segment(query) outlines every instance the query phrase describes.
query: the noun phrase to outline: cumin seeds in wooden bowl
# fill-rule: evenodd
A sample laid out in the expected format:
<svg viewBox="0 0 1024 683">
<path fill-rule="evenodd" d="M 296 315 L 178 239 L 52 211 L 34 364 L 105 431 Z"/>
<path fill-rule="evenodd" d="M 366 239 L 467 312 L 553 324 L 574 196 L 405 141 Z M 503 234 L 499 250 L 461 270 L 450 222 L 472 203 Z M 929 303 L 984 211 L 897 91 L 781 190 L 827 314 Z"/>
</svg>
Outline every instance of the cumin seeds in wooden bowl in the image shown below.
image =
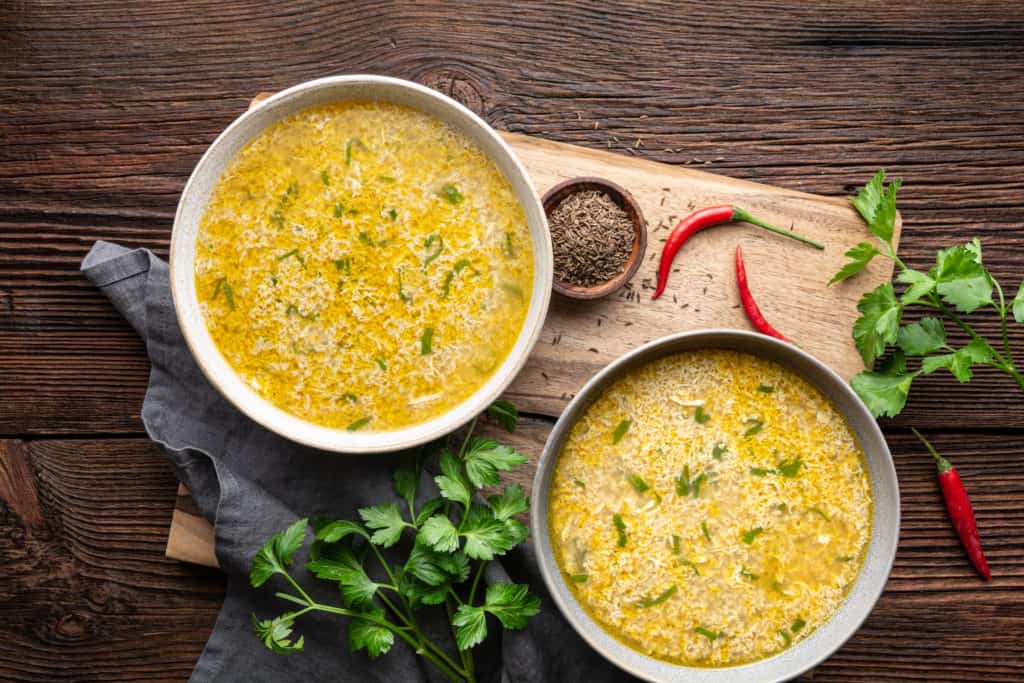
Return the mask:
<svg viewBox="0 0 1024 683">
<path fill-rule="evenodd" d="M 628 191 L 604 179 L 588 177 L 568 180 L 553 187 L 544 196 L 542 202 L 548 217 L 554 256 L 554 291 L 568 297 L 580 299 L 592 299 L 602 297 L 617 291 L 633 276 L 641 263 L 646 246 L 646 225 L 639 207 Z"/>
</svg>

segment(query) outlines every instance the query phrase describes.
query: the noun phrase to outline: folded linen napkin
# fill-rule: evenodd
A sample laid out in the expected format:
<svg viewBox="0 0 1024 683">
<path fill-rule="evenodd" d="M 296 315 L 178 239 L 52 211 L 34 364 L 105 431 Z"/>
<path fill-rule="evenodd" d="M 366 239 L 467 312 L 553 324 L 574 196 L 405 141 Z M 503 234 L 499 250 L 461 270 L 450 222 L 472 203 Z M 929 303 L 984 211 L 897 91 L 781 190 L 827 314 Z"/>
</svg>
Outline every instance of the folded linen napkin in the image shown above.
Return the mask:
<svg viewBox="0 0 1024 683">
<path fill-rule="evenodd" d="M 226 598 L 213 631 L 192 674 L 191 681 L 441 681 L 441 675 L 400 640 L 387 654 L 371 661 L 365 654 L 348 651 L 341 618 L 309 614 L 297 621 L 297 632 L 305 636 L 305 651 L 291 655 L 272 654 L 254 636 L 250 614 L 271 617 L 287 610 L 268 587 L 253 591 L 248 580 L 250 562 L 265 540 L 299 518 L 323 515 L 351 519 L 359 507 L 397 499 L 390 483 L 397 455 L 340 456 L 295 444 L 269 431 L 242 415 L 210 385 L 190 354 L 177 323 L 171 297 L 167 264 L 146 249 L 129 249 L 100 240 L 83 259 L 81 270 L 107 297 L 144 340 L 152 368 L 141 416 L 148 435 L 165 449 L 180 480 L 188 486 L 202 514 L 215 525 L 217 558 L 228 579 Z M 522 632 L 491 629 L 487 640 L 474 650 L 479 681 L 611 681 L 630 680 L 586 645 L 567 624 L 545 591 L 530 543 L 489 566 L 485 580 L 527 582 L 542 601 L 541 611 Z M 318 601 L 337 602 L 337 594 L 327 582 L 311 580 L 303 568 L 306 547 L 297 554 L 293 575 Z M 434 641 L 445 639 L 448 630 L 441 621 L 426 627 Z M 435 493 L 432 480 L 425 475 L 420 489 Z"/>
</svg>

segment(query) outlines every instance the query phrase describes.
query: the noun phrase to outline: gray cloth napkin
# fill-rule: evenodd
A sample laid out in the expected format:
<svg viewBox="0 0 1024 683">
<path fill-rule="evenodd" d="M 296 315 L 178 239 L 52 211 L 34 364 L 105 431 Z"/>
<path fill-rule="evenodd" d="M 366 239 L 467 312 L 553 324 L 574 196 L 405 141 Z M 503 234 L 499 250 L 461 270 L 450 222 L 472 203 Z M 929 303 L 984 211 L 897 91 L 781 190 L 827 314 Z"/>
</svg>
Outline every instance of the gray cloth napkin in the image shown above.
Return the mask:
<svg viewBox="0 0 1024 683">
<path fill-rule="evenodd" d="M 280 576 L 258 591 L 249 587 L 249 563 L 265 540 L 299 518 L 323 515 L 353 519 L 357 507 L 397 500 L 390 483 L 397 455 L 341 456 L 301 446 L 277 436 L 241 414 L 210 385 L 194 361 L 178 328 L 171 297 L 167 264 L 146 249 L 131 250 L 103 241 L 96 243 L 81 264 L 82 271 L 104 293 L 145 342 L 152 368 L 141 416 L 148 435 L 165 449 L 181 481 L 189 488 L 202 514 L 215 525 L 217 558 L 228 579 L 227 596 L 212 633 L 192 675 L 191 681 L 441 681 L 441 675 L 400 640 L 389 653 L 372 661 L 364 654 L 348 651 L 342 618 L 307 614 L 297 622 L 297 632 L 305 635 L 305 651 L 291 656 L 271 653 L 254 636 L 250 615 L 273 616 L 286 611 L 288 604 L 272 596 Z M 542 610 L 524 631 L 502 632 L 492 623 L 486 643 L 474 650 L 479 681 L 615 681 L 628 679 L 588 647 L 565 622 L 542 585 L 530 544 L 490 565 L 485 580 L 527 582 L 542 601 Z M 303 568 L 307 547 L 297 554 L 293 576 L 319 600 L 337 604 L 338 592 L 325 582 L 310 579 Z M 448 633 L 442 618 L 428 625 L 429 634 L 443 641 Z M 433 482 L 425 475 L 421 488 L 433 492 Z"/>
</svg>

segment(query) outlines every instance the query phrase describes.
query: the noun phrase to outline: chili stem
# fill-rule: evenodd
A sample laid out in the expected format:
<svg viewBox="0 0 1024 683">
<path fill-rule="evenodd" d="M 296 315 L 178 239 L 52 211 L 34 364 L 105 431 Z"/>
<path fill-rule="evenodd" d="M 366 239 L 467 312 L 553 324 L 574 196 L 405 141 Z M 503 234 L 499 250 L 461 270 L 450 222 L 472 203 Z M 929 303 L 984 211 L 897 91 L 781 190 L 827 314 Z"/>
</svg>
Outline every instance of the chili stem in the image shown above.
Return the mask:
<svg viewBox="0 0 1024 683">
<path fill-rule="evenodd" d="M 732 220 L 747 222 L 767 230 L 793 239 L 813 247 L 819 250 L 824 250 L 824 246 L 812 240 L 774 226 L 753 216 L 740 208 L 732 206 Z"/>
</svg>

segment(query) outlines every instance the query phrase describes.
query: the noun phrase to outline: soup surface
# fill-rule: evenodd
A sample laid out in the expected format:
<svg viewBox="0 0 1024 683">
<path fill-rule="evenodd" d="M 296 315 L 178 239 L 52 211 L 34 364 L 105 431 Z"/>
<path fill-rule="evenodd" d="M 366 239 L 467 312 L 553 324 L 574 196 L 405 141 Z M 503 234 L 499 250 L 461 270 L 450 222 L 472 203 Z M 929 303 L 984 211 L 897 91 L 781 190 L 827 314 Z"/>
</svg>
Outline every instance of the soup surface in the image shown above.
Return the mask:
<svg viewBox="0 0 1024 683">
<path fill-rule="evenodd" d="M 353 430 L 389 430 L 425 422 L 463 401 L 487 381 L 515 344 L 527 311 L 533 276 L 532 244 L 525 215 L 506 179 L 488 157 L 462 134 L 418 110 L 388 103 L 354 101 L 311 108 L 269 127 L 246 146 L 218 180 L 200 224 L 195 265 L 196 288 L 207 326 L 222 354 L 249 386 L 280 408 L 314 423 Z"/>
<path fill-rule="evenodd" d="M 826 397 L 802 379 L 776 363 L 738 352 L 717 350 L 671 355 L 635 370 L 612 385 L 573 427 L 555 466 L 549 501 L 549 528 L 558 564 L 582 607 L 613 637 L 652 657 L 686 665 L 710 667 L 741 664 L 773 655 L 807 636 L 832 616 L 859 573 L 871 534 L 871 489 L 863 454 L 847 422 Z"/>
</svg>

